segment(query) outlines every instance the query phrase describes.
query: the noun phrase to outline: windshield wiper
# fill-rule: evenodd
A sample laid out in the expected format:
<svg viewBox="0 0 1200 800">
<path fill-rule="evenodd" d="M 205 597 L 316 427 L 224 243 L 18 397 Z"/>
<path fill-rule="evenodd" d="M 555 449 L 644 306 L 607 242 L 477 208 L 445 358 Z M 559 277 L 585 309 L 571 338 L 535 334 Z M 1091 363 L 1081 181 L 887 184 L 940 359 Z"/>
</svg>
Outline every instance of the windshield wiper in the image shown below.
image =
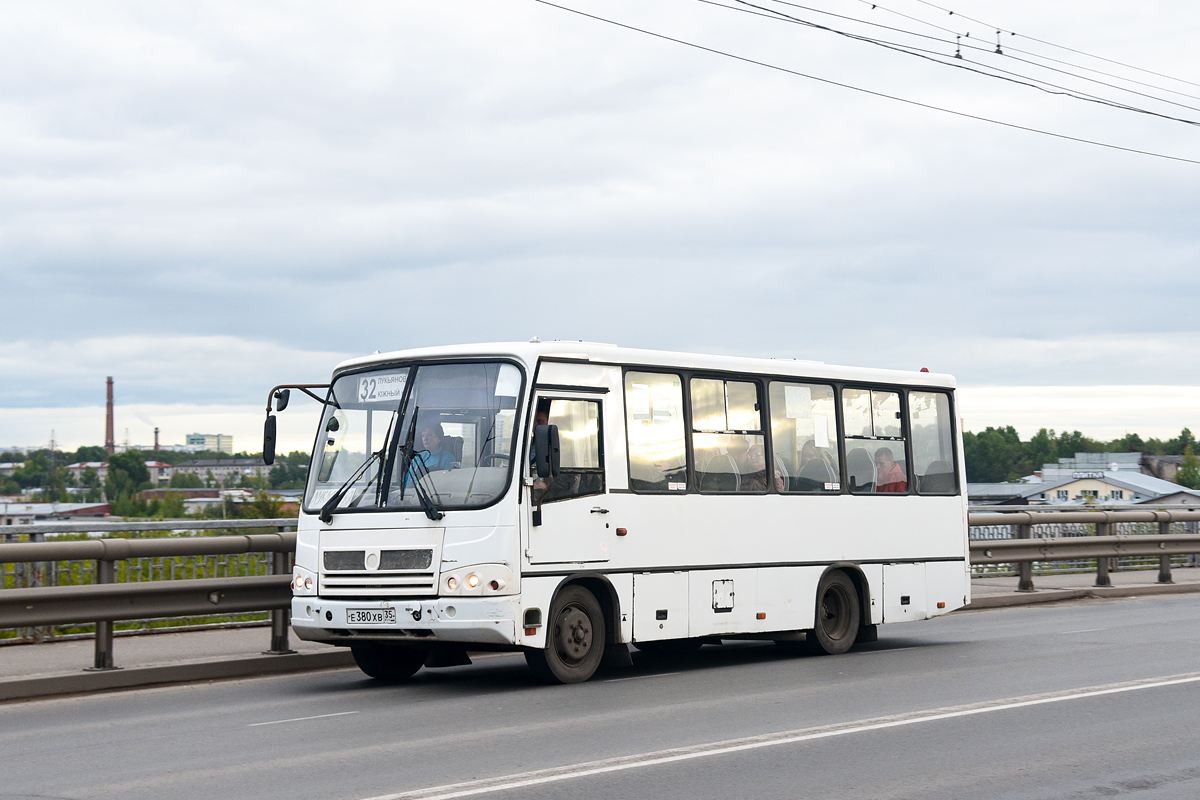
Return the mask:
<svg viewBox="0 0 1200 800">
<path fill-rule="evenodd" d="M 328 524 L 332 519 L 333 511 L 337 509 L 338 505 L 349 489 L 366 471 L 374 462 L 382 456 L 383 450 L 372 453 L 372 454 L 329 498 L 322 506 L 319 515 L 320 520 Z"/>
<path fill-rule="evenodd" d="M 403 500 L 405 488 L 411 478 L 415 494 L 426 516 L 433 521 L 441 520 L 444 516 L 421 484 L 421 478 L 428 476 L 429 472 L 423 461 L 416 460 L 415 441 L 416 421 L 419 417 L 419 406 L 413 408 L 412 421 L 403 448 L 403 456 L 400 467 L 400 475 L 404 476 L 401 482 L 400 499 Z M 425 475 L 418 474 L 414 467 L 418 462 Z"/>
</svg>

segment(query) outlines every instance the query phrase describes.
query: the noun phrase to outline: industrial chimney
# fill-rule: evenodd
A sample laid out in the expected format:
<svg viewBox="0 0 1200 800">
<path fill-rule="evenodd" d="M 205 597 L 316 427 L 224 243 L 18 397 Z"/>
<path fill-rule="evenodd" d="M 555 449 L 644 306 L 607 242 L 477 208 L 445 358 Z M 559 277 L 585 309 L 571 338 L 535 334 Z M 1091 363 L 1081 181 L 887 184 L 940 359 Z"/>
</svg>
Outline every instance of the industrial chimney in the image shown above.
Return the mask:
<svg viewBox="0 0 1200 800">
<path fill-rule="evenodd" d="M 154 451 L 157 453 L 159 450 L 159 428 L 155 426 L 154 431 Z"/>
<path fill-rule="evenodd" d="M 114 422 L 113 403 L 113 379 L 110 375 L 107 379 L 107 404 L 106 423 L 105 446 L 106 452 L 110 455 L 114 454 L 115 450 Z"/>
</svg>

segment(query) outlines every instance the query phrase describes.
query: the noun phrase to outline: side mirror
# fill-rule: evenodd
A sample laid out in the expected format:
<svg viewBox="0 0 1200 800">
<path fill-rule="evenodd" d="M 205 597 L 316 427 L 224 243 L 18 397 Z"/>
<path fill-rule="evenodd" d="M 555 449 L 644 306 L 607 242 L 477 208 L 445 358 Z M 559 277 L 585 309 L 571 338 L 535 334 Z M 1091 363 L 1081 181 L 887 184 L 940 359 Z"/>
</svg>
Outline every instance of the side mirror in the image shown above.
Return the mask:
<svg viewBox="0 0 1200 800">
<path fill-rule="evenodd" d="M 268 415 L 266 419 L 264 430 L 263 457 L 263 461 L 265 465 L 269 465 L 273 464 L 275 459 L 276 437 L 276 417 L 272 415 Z"/>
<path fill-rule="evenodd" d="M 275 408 L 276 412 L 281 412 L 287 408 L 290 397 L 290 389 L 284 388 L 275 393 Z"/>
<path fill-rule="evenodd" d="M 534 435 L 535 469 L 538 477 L 543 479 L 558 475 L 560 471 L 560 448 L 559 431 L 556 425 L 540 425 L 535 428 Z"/>
</svg>

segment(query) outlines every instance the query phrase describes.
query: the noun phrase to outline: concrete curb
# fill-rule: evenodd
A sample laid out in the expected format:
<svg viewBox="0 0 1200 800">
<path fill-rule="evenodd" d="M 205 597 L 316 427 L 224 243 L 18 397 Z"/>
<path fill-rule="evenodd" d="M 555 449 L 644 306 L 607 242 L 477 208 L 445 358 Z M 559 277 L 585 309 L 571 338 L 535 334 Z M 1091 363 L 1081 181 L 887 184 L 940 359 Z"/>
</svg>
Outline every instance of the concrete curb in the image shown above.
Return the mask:
<svg viewBox="0 0 1200 800">
<path fill-rule="evenodd" d="M 312 653 L 300 653 L 284 655 L 262 655 L 223 660 L 139 667 L 98 672 L 82 671 L 76 673 L 34 676 L 0 681 L 0 702 L 81 693 L 179 683 L 321 670 L 354 666 L 353 658 L 348 648 L 338 648 Z"/>
<path fill-rule="evenodd" d="M 969 605 L 956 611 L 967 611 L 1037 604 L 1079 599 L 1177 594 L 1200 593 L 1200 583 L 1184 583 L 1141 586 L 1123 586 L 1095 587 L 1075 589 L 1046 589 L 1028 593 L 1015 591 L 1010 594 L 973 598 Z"/>
</svg>

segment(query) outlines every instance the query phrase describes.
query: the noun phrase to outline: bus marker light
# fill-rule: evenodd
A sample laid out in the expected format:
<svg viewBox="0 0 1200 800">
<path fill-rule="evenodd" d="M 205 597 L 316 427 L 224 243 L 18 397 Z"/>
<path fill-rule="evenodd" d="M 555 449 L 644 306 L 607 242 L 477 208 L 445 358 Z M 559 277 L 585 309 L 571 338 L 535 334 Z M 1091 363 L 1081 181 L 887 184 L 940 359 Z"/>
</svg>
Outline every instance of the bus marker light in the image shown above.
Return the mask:
<svg viewBox="0 0 1200 800">
<path fill-rule="evenodd" d="M 447 581 L 447 586 L 451 591 L 456 590 L 458 586 L 458 580 L 454 577 L 450 577 Z"/>
<path fill-rule="evenodd" d="M 765 620 L 767 616 L 765 612 L 758 612 L 755 617 L 759 620 Z"/>
<path fill-rule="evenodd" d="M 945 608 L 946 604 L 945 602 L 938 602 L 937 604 L 937 608 L 941 609 Z"/>
<path fill-rule="evenodd" d="M 476 588 L 479 584 L 480 580 L 478 575 L 472 573 L 467 577 L 466 581 L 469 588 Z"/>
<path fill-rule="evenodd" d="M 507 585 L 502 581 L 495 579 L 489 582 L 490 588 L 494 591 L 498 591 L 503 588 Z"/>
<path fill-rule="evenodd" d="M 625 536 L 627 533 L 627 528 L 620 527 L 616 529 L 616 536 Z"/>
<path fill-rule="evenodd" d="M 526 627 L 525 630 L 525 636 L 532 636 L 536 635 L 537 629 L 532 627 Z"/>
</svg>

